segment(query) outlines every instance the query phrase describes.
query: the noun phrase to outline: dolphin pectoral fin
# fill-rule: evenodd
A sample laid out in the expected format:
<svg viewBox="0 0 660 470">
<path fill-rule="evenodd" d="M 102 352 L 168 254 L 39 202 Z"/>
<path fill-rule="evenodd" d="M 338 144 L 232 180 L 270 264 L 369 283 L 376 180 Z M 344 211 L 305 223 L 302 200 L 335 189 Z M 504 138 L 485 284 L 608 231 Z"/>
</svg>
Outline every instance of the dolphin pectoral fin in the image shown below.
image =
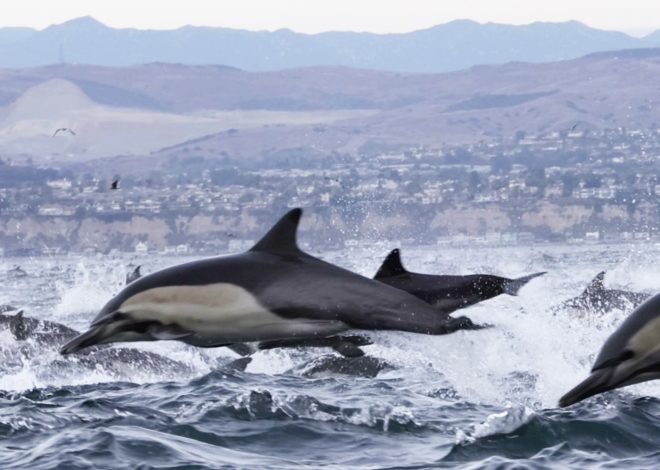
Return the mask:
<svg viewBox="0 0 660 470">
<path fill-rule="evenodd" d="M 530 281 L 535 278 L 546 274 L 548 272 L 540 272 L 514 279 L 509 280 L 505 283 L 504 288 L 504 293 L 509 294 L 507 295 L 517 296 L 520 289 Z"/>
<path fill-rule="evenodd" d="M 155 339 L 162 340 L 174 340 L 184 338 L 192 335 L 194 333 L 185 329 L 180 326 L 175 324 L 171 325 L 158 324 L 149 325 L 148 331 L 151 336 Z"/>
<path fill-rule="evenodd" d="M 335 336 L 316 338 L 297 339 L 293 338 L 278 340 L 261 341 L 257 346 L 259 350 L 264 350 L 278 348 L 311 347 L 329 347 L 346 357 L 361 357 L 365 353 L 358 347 L 373 344 L 369 338 L 359 335 L 349 335 L 347 336 Z"/>
</svg>

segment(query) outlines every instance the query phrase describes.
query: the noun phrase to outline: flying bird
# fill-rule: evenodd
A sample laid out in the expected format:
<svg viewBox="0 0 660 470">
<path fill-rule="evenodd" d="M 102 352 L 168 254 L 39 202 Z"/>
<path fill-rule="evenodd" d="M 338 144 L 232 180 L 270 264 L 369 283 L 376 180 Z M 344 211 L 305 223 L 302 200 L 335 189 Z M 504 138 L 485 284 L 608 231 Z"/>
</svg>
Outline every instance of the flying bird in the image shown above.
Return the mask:
<svg viewBox="0 0 660 470">
<path fill-rule="evenodd" d="M 58 133 L 63 132 L 67 132 L 71 135 L 76 136 L 76 134 L 72 129 L 64 127 L 56 129 L 52 137 L 55 137 Z"/>
<path fill-rule="evenodd" d="M 118 186 L 119 183 L 119 179 L 114 179 L 111 184 L 111 190 L 115 190 L 119 189 Z"/>
<path fill-rule="evenodd" d="M 576 123 L 572 126 L 571 131 L 575 131 L 575 130 L 579 124 L 580 123 Z"/>
</svg>

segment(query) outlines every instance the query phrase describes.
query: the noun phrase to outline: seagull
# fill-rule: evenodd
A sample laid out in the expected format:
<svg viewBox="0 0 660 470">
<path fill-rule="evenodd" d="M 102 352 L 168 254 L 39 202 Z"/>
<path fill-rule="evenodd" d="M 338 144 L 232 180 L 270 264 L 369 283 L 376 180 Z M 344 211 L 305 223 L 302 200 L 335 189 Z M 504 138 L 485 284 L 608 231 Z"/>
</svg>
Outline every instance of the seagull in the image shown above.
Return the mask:
<svg viewBox="0 0 660 470">
<path fill-rule="evenodd" d="M 52 137 L 55 137 L 58 133 L 63 132 L 67 132 L 74 136 L 77 134 L 71 129 L 66 127 L 56 129 Z"/>
<path fill-rule="evenodd" d="M 119 179 L 114 179 L 111 184 L 110 190 L 116 190 L 118 189 Z"/>
</svg>

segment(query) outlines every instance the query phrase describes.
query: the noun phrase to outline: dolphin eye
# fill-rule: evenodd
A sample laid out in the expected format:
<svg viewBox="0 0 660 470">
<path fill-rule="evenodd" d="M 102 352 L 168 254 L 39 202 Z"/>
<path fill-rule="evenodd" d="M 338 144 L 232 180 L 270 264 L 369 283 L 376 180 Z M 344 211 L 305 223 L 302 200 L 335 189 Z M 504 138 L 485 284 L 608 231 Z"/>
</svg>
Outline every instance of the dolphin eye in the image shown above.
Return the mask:
<svg viewBox="0 0 660 470">
<path fill-rule="evenodd" d="M 110 319 L 113 321 L 119 321 L 128 318 L 128 315 L 125 313 L 119 310 L 116 311 L 111 314 L 111 315 Z"/>
<path fill-rule="evenodd" d="M 628 360 L 634 357 L 635 356 L 635 352 L 629 349 L 627 349 L 623 351 L 619 359 L 620 359 L 621 362 Z"/>
</svg>

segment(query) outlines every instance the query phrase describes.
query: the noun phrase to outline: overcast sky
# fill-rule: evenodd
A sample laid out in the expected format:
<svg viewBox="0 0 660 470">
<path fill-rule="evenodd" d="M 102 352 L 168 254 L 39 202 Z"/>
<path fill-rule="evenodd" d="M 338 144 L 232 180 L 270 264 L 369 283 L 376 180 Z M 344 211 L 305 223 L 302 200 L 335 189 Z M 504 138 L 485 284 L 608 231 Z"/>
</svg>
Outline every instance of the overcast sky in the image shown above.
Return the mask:
<svg viewBox="0 0 660 470">
<path fill-rule="evenodd" d="M 536 21 L 557 21 L 577 20 L 596 28 L 624 31 L 637 36 L 660 28 L 660 0 L 231 0 L 0 0 L 0 26 L 28 26 L 41 29 L 51 24 L 63 22 L 76 17 L 90 15 L 110 26 L 161 29 L 170 29 L 186 25 L 220 26 L 254 30 L 288 28 L 296 31 L 310 33 L 332 30 L 370 31 L 383 33 L 411 31 L 454 20 L 467 18 L 482 22 L 525 24 Z"/>
</svg>

